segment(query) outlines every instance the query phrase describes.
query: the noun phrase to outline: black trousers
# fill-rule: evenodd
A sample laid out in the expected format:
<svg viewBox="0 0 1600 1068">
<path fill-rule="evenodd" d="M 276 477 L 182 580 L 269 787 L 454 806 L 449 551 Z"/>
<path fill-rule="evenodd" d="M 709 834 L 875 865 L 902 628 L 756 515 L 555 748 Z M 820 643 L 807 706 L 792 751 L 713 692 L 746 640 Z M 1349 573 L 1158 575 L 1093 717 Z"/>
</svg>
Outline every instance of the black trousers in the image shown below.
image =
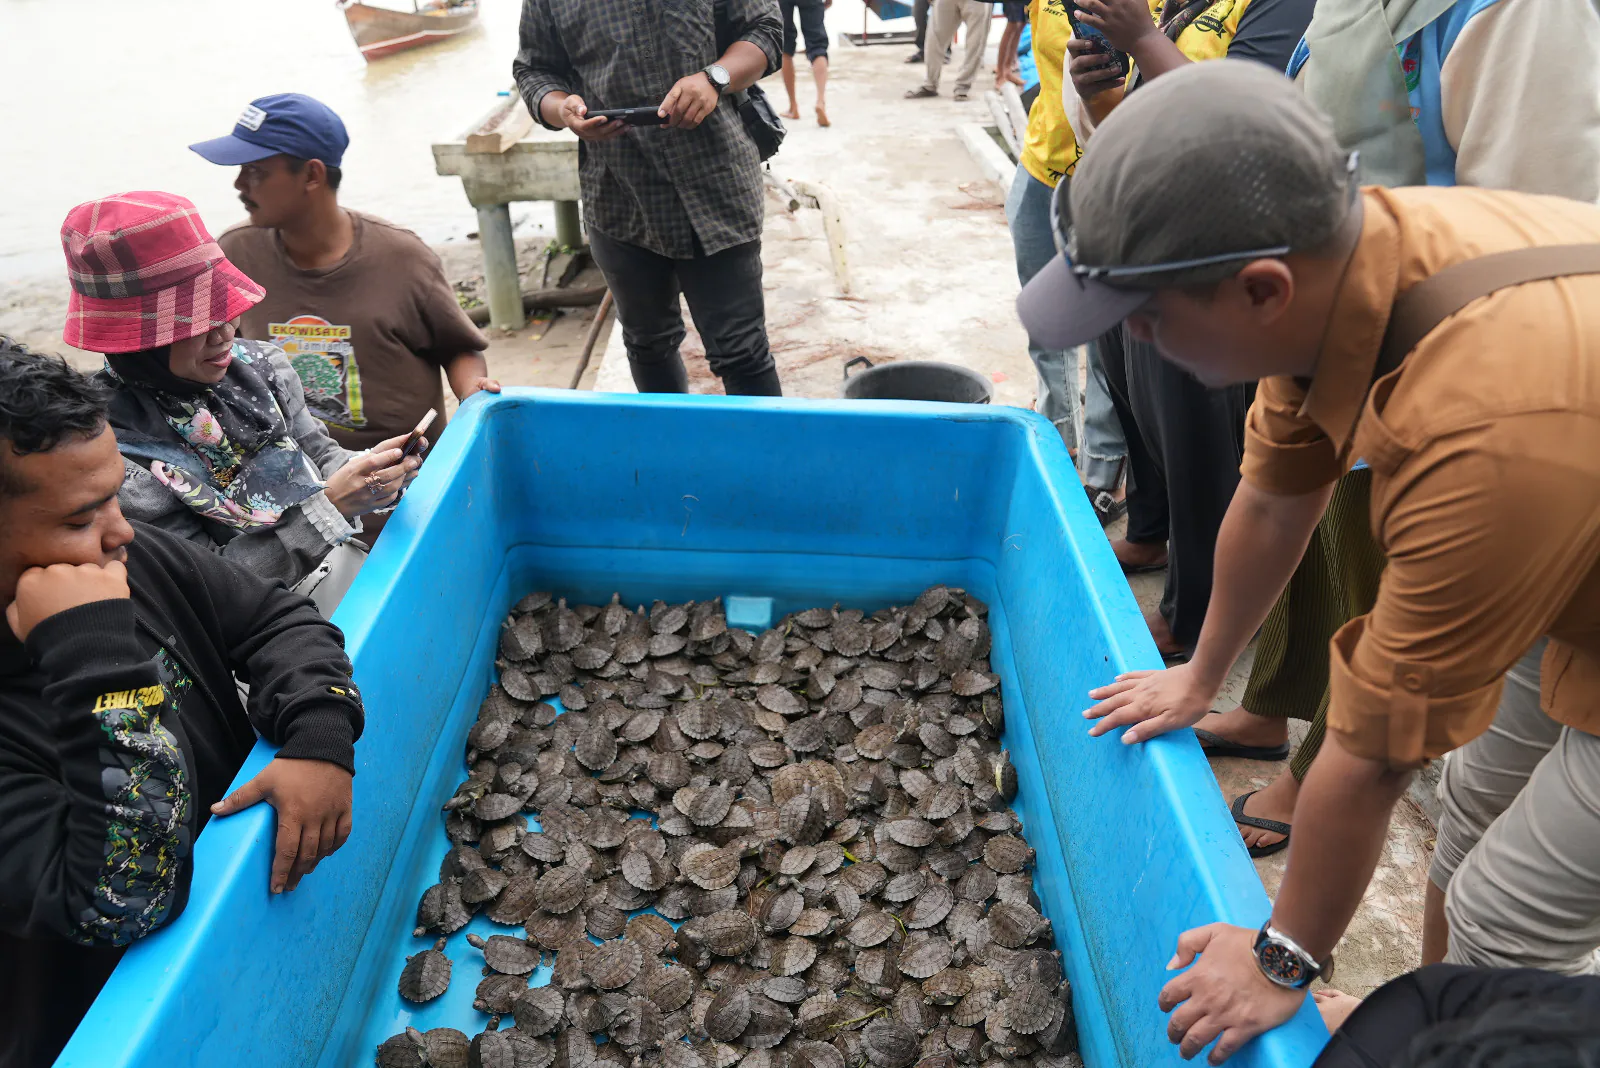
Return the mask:
<svg viewBox="0 0 1600 1068">
<path fill-rule="evenodd" d="M 928 24 L 931 0 L 913 0 L 913 15 L 915 30 L 915 48 L 918 53 L 923 52 Z"/>
<path fill-rule="evenodd" d="M 824 0 L 780 0 L 780 9 L 783 22 L 783 54 L 792 57 L 796 52 L 798 42 L 794 15 L 798 9 L 800 33 L 804 38 L 807 60 L 828 57 L 828 34 L 826 29 Z"/>
<path fill-rule="evenodd" d="M 1534 969 L 1494 969 L 1441 964 L 1429 966 L 1394 979 L 1366 998 L 1333 1036 L 1314 1064 L 1314 1068 L 1388 1068 L 1402 1066 L 1559 1066 L 1591 1064 L 1600 1056 L 1600 976 L 1573 977 Z"/>
<path fill-rule="evenodd" d="M 760 241 L 689 259 L 672 259 L 591 230 L 590 249 L 612 292 L 635 385 L 640 392 L 687 393 L 688 377 L 679 350 L 686 333 L 680 306 L 680 292 L 686 300 L 706 350 L 708 363 L 729 395 L 782 395 L 780 382 L 770 353 L 765 325 Z"/>
<path fill-rule="evenodd" d="M 1254 395 L 1254 384 L 1209 389 L 1159 355 L 1152 345 L 1134 340 L 1120 327 L 1097 342 L 1113 400 L 1128 446 L 1128 540 L 1135 542 L 1168 544 L 1168 570 L 1160 610 L 1178 642 L 1191 649 L 1197 641 L 1210 598 L 1217 534 L 1239 480 L 1245 415 Z"/>
</svg>

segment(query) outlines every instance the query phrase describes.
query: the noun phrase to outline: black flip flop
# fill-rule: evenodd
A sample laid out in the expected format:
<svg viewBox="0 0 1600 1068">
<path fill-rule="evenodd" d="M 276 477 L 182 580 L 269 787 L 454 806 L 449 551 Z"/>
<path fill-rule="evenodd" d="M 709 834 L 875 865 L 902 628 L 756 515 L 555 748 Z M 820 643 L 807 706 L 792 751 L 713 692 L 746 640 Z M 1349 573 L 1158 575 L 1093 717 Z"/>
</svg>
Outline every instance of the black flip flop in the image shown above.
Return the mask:
<svg viewBox="0 0 1600 1068">
<path fill-rule="evenodd" d="M 1261 761 L 1280 761 L 1288 758 L 1290 750 L 1288 741 L 1276 747 L 1248 746 L 1232 742 L 1206 730 L 1195 728 L 1194 733 L 1207 756 L 1228 757 Z"/>
<path fill-rule="evenodd" d="M 1247 801 L 1256 791 L 1251 791 L 1236 798 L 1230 807 L 1230 811 L 1236 824 L 1252 827 L 1284 836 L 1281 841 L 1267 846 L 1246 846 L 1250 856 L 1257 859 L 1273 855 L 1288 847 L 1291 825 L 1280 821 L 1250 816 L 1244 813 L 1243 809 Z"/>
</svg>

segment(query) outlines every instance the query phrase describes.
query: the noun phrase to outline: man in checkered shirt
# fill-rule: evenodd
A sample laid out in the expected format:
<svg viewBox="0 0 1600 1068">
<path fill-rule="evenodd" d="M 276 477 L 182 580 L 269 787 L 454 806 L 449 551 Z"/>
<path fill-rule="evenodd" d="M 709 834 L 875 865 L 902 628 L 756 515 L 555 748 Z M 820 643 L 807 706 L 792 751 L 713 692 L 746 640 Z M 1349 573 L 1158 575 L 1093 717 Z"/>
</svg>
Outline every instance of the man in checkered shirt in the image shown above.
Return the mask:
<svg viewBox="0 0 1600 1068">
<path fill-rule="evenodd" d="M 687 392 L 689 381 L 678 349 L 685 333 L 679 306 L 679 291 L 686 297 L 710 364 L 728 394 L 781 395 L 766 336 L 760 243 L 764 213 L 760 158 L 730 97 L 779 67 L 782 31 L 777 0 L 524 0 L 514 76 L 531 113 L 548 129 L 571 129 L 580 139 L 580 176 L 591 250 L 612 289 L 635 383 L 640 392 Z M 632 126 L 614 119 L 588 117 L 591 110 L 655 107 L 663 125 Z"/>
</svg>

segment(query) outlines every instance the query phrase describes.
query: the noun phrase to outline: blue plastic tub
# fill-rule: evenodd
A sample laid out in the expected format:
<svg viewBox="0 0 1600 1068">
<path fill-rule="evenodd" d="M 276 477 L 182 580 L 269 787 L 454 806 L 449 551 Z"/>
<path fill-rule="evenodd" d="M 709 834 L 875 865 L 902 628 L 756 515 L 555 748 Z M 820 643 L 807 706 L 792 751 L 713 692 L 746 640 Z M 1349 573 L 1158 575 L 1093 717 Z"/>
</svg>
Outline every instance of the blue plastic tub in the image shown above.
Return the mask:
<svg viewBox="0 0 1600 1068">
<path fill-rule="evenodd" d="M 410 936 L 419 891 L 434 879 L 445 846 L 439 809 L 463 774 L 463 739 L 490 681 L 498 624 L 511 603 L 532 588 L 554 589 L 579 602 L 621 590 L 629 603 L 728 596 L 732 621 L 755 629 L 792 608 L 837 602 L 867 610 L 906 601 L 935 581 L 963 585 L 988 602 L 1006 709 L 1005 737 L 1020 774 L 1019 814 L 1038 853 L 1037 886 L 1073 984 L 1084 1057 L 1090 1068 L 1178 1063 L 1155 1000 L 1180 931 L 1217 919 L 1257 926 L 1269 907 L 1200 750 L 1188 734 L 1134 747 L 1086 736 L 1085 691 L 1125 668 L 1160 665 L 1136 607 L 1053 428 L 1033 414 L 1002 407 L 609 395 L 537 390 L 474 397 L 452 423 L 335 619 L 344 627 L 369 715 L 357 755 L 355 835 L 292 895 L 266 894 L 273 821 L 267 806 L 210 824 L 197 842 L 191 902 L 182 917 L 129 952 L 58 1063 L 87 1066 L 250 1068 L 371 1065 L 376 1043 L 408 1022 L 480 1030 L 485 1019 L 469 1007 L 482 959 L 457 932 L 447 950 L 458 962 L 450 993 L 421 1008 L 400 1001 L 395 986 L 402 958 L 427 944 Z M 1312 1060 L 1327 1036 L 1310 1003 L 1293 1022 L 1247 1047 L 1234 1063 L 1298 1067 Z M 259 745 L 240 777 L 253 776 L 272 756 Z"/>
</svg>

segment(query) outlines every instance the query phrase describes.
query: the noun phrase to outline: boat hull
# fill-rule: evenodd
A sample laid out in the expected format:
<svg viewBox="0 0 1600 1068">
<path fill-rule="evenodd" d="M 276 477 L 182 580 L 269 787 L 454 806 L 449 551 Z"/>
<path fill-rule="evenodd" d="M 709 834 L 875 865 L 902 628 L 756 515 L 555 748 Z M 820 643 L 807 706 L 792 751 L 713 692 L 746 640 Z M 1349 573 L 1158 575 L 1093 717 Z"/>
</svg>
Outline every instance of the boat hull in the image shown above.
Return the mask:
<svg viewBox="0 0 1600 1068">
<path fill-rule="evenodd" d="M 477 9 L 475 5 L 455 11 L 430 14 L 404 12 L 369 6 L 361 3 L 350 3 L 343 8 L 352 36 L 365 58 L 370 61 L 456 36 L 470 28 L 477 21 Z"/>
</svg>

